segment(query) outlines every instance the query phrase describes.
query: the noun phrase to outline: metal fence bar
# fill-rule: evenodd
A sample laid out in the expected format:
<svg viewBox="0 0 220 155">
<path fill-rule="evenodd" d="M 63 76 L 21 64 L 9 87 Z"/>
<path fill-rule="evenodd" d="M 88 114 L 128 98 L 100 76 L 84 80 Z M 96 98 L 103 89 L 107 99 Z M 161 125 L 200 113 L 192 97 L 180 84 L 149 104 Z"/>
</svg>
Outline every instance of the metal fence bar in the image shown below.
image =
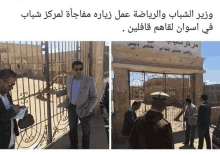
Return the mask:
<svg viewBox="0 0 220 155">
<path fill-rule="evenodd" d="M 12 67 L 8 67 L 10 66 L 9 59 L 9 55 L 8 42 L 6 42 L 7 46 L 7 58 L 8 56 L 7 63 L 7 67 L 8 69 Z"/>
<path fill-rule="evenodd" d="M 128 71 L 129 94 L 129 97 L 130 105 L 132 100 L 143 100 L 144 98 L 144 103 L 149 104 L 144 106 L 146 107 L 144 108 L 140 108 L 136 113 L 140 114 L 147 111 L 147 107 L 150 108 L 150 102 L 151 102 L 149 94 L 156 91 L 163 91 L 171 96 L 172 100 L 170 100 L 169 106 L 164 110 L 165 118 L 172 122 L 171 123 L 175 129 L 182 127 L 182 117 L 184 106 L 183 106 L 186 95 L 190 93 L 192 88 L 190 84 L 188 84 L 192 81 L 188 81 L 186 80 L 190 80 L 190 75 L 180 75 L 170 74 L 170 75 L 163 73 L 165 74 L 155 73 L 150 73 L 144 72 L 144 76 L 143 73 L 141 72 L 136 72 Z M 144 77 L 144 81 L 139 78 L 142 74 L 143 78 Z M 141 83 L 141 85 L 134 84 L 137 83 Z M 142 88 L 143 90 L 144 95 L 142 95 Z M 148 77 L 147 81 L 146 77 Z M 136 76 L 132 75 L 135 74 Z"/>
<path fill-rule="evenodd" d="M 129 106 L 131 106 L 131 92 L 130 87 L 131 89 L 130 82 L 131 84 L 130 77 L 130 71 L 128 69 L 128 77 L 129 91 Z M 114 89 L 113 90 L 114 92 Z M 133 91 L 133 90 L 132 89 L 132 91 Z"/>
<path fill-rule="evenodd" d="M 46 40 L 45 45 L 45 50 L 46 66 L 46 76 L 47 88 L 46 88 L 48 92 L 47 93 L 47 108 L 48 124 L 48 135 L 47 140 L 48 138 L 47 142 L 48 144 L 52 142 L 52 134 L 51 119 L 51 112 L 50 99 L 50 95 L 49 91 L 50 85 L 49 86 L 50 81 L 49 70 L 49 58 L 48 43 Z"/>
<path fill-rule="evenodd" d="M 53 64 L 53 59 L 52 46 L 52 42 L 51 41 L 49 42 L 50 48 L 48 51 L 49 52 L 50 49 L 50 67 L 50 68 L 52 72 L 51 79 L 52 81 L 54 77 Z M 52 110 L 53 108 L 52 113 L 52 117 L 55 113 L 54 112 L 54 106 L 52 103 Z M 52 98 L 52 102 L 54 102 L 54 96 L 50 97 Z M 53 88 L 53 83 L 52 85 L 52 90 Z M 53 119 L 54 119 L 54 118 L 53 117 Z M 54 122 L 54 121 L 53 120 L 53 122 Z"/>
<path fill-rule="evenodd" d="M 147 105 L 145 99 L 146 98 L 145 95 L 145 81 L 146 79 L 145 74 L 144 72 L 144 77 L 143 90 L 143 96 L 145 107 L 145 113 L 147 110 Z"/>
<path fill-rule="evenodd" d="M 47 42 L 38 44 L 38 42 L 20 42 L 4 43 L 4 47 L 5 51 L 0 52 L 0 56 L 1 68 L 10 68 L 16 72 L 18 76 L 16 86 L 12 92 L 14 104 L 24 105 L 29 108 L 29 113 L 33 115 L 36 123 L 32 126 L 20 131 L 21 135 L 17 139 L 16 148 L 28 148 L 31 146 L 35 148 L 41 148 L 56 139 L 58 131 L 68 130 L 67 111 L 62 108 L 56 108 L 57 104 L 61 103 L 65 97 L 58 98 L 48 92 L 49 89 L 55 90 L 59 90 L 65 87 L 65 82 L 66 78 L 65 75 L 71 74 L 73 61 L 79 60 L 83 61 L 85 68 L 85 74 L 91 74 L 91 42 L 86 42 L 82 43 L 78 42 Z"/>
<path fill-rule="evenodd" d="M 15 60 L 14 65 L 16 69 L 16 62 L 15 49 L 15 42 L 13 40 L 14 48 L 14 62 Z M 18 81 L 16 77 L 16 83 L 17 95 L 17 99 L 18 97 Z M 18 99 L 18 105 L 20 101 Z"/>
<path fill-rule="evenodd" d="M 25 107 L 25 99 L 24 86 L 24 75 L 22 72 L 22 80 L 23 90 L 23 94 L 22 94 L 24 98 L 23 102 L 24 101 L 23 103 Z M 20 65 L 21 69 L 25 66 L 21 65 L 23 64 L 23 59 L 21 49 L 21 40 L 20 43 L 20 60 L 21 58 Z"/>
<path fill-rule="evenodd" d="M 39 71 L 40 65 L 42 69 L 42 63 L 40 63 L 44 61 L 41 60 L 41 62 L 39 58 L 40 58 L 38 51 L 41 51 L 38 49 L 42 47 L 39 47 L 38 43 L 36 40 L 36 44 L 37 56 L 37 64 L 38 72 L 38 76 L 39 78 L 40 76 L 40 69 Z M 38 100 L 39 108 L 37 108 L 37 105 L 35 104 L 35 114 L 38 114 L 37 109 L 38 109 L 39 109 L 40 115 L 39 120 L 42 120 L 41 111 L 42 110 L 41 106 L 41 102 L 42 101 Z M 40 79 L 38 78 L 37 82 L 38 84 L 38 91 L 40 88 Z M 35 126 L 36 128 L 35 130 L 34 127 L 33 128 L 34 130 L 38 131 L 37 128 L 37 126 Z M 41 133 L 42 129 L 40 127 L 40 132 L 38 133 Z M 36 117 L 36 122 L 38 119 L 38 117 Z M 36 96 L 35 98 L 35 102 L 36 104 Z M 36 133 L 35 137 L 37 134 L 37 132 L 34 133 Z M 32 129 L 31 132 L 33 131 Z M 28 78 L 29 80 L 29 77 Z"/>
<path fill-rule="evenodd" d="M 167 105 L 165 108 L 165 118 L 167 119 L 168 118 L 167 111 Z M 164 84 L 165 89 L 164 87 L 165 91 L 166 94 L 166 74 L 164 74 L 165 76 L 164 81 L 165 79 L 165 86 Z"/>
</svg>

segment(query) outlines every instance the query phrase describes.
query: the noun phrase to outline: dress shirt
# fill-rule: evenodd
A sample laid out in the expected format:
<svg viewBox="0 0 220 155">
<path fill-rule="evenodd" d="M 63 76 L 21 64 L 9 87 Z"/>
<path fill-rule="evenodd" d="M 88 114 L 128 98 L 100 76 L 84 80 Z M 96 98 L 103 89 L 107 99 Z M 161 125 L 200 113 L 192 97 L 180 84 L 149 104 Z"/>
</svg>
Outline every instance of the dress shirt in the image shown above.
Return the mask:
<svg viewBox="0 0 220 155">
<path fill-rule="evenodd" d="M 75 104 L 77 97 L 78 91 L 80 87 L 80 83 L 81 79 L 77 80 L 75 79 L 73 80 L 72 89 L 72 98 L 71 102 L 73 105 L 77 105 Z"/>
<path fill-rule="evenodd" d="M 192 103 L 186 106 L 185 115 L 187 118 L 190 114 L 191 115 L 197 114 L 197 110 L 196 106 Z"/>
</svg>

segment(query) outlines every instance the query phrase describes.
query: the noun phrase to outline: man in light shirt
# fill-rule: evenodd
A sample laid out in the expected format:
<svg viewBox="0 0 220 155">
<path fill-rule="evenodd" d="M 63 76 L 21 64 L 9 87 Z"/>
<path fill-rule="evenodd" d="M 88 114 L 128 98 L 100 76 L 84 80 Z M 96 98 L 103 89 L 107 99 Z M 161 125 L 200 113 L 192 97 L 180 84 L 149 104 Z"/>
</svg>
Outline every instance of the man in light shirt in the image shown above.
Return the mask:
<svg viewBox="0 0 220 155">
<path fill-rule="evenodd" d="M 69 125 L 70 127 L 69 137 L 71 145 L 70 149 L 78 149 L 78 137 L 77 133 L 78 117 L 80 120 L 83 134 L 82 141 L 82 148 L 85 149 L 89 149 L 90 139 L 90 115 L 95 106 L 97 102 L 97 92 L 94 79 L 88 75 L 82 74 L 83 68 L 83 63 L 80 61 L 76 61 L 72 63 L 73 75 L 69 76 L 66 81 L 66 89 L 60 91 L 56 93 L 58 98 L 59 97 L 65 95 L 67 95 L 67 99 L 64 101 L 67 106 L 68 110 Z"/>
<path fill-rule="evenodd" d="M 184 119 L 186 122 L 185 140 L 185 145 L 189 145 L 191 147 L 194 147 L 193 143 L 194 143 L 195 127 L 196 127 L 197 119 L 196 115 L 197 113 L 197 108 L 191 101 L 191 99 L 187 98 L 186 100 L 187 106 L 186 106 Z M 190 134 L 191 132 L 191 137 L 190 144 L 189 144 Z"/>
<path fill-rule="evenodd" d="M 13 71 L 9 69 L 4 69 L 0 71 L 0 138 L 0 149 L 13 149 L 15 148 L 15 144 L 16 136 L 20 135 L 19 134 L 17 123 L 16 119 L 13 119 L 13 117 L 17 114 L 21 107 L 18 105 L 13 105 L 12 99 L 10 94 L 9 93 L 10 90 L 12 90 L 14 85 L 15 85 L 16 79 L 16 73 Z"/>
</svg>

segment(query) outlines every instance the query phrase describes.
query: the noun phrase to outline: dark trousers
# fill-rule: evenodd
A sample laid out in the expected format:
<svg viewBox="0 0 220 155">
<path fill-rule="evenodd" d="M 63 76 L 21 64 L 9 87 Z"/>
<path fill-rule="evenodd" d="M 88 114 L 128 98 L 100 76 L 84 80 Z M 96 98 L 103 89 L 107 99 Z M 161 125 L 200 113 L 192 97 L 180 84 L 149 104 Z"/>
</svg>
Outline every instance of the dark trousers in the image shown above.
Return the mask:
<svg viewBox="0 0 220 155">
<path fill-rule="evenodd" d="M 189 144 L 189 142 L 190 136 L 191 138 L 190 145 L 193 145 L 194 141 L 195 133 L 195 125 L 188 125 L 187 121 L 186 123 L 185 138 L 185 143 L 188 144 Z M 191 133 L 191 136 L 190 135 Z"/>
<path fill-rule="evenodd" d="M 90 139 L 90 116 L 85 117 L 81 118 L 79 118 L 76 113 L 76 106 L 71 104 L 68 108 L 69 124 L 70 128 L 69 137 L 72 149 L 78 149 L 78 136 L 77 132 L 78 122 L 78 118 L 80 119 L 83 134 L 82 141 L 82 149 L 89 149 Z"/>
<path fill-rule="evenodd" d="M 105 129 L 107 136 L 107 140 L 109 146 L 109 128 L 105 128 Z"/>
<path fill-rule="evenodd" d="M 202 129 L 202 130 L 198 128 L 199 138 L 199 144 L 198 149 L 203 149 L 204 137 L 206 140 L 207 149 L 211 149 L 211 144 L 210 140 L 209 127 L 208 127 L 204 129 Z"/>
<path fill-rule="evenodd" d="M 7 149 L 15 149 L 15 144 L 9 148 Z"/>
</svg>

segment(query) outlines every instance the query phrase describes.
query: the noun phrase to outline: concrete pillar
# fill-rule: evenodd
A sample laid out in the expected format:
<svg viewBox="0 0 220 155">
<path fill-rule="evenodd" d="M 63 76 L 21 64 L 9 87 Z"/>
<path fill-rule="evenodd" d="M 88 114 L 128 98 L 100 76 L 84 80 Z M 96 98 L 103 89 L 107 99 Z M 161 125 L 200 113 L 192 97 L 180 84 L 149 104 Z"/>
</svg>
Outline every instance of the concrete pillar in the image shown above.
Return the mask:
<svg viewBox="0 0 220 155">
<path fill-rule="evenodd" d="M 195 101 L 194 96 L 195 98 L 194 92 L 195 94 L 194 89 L 194 75 L 190 75 L 189 81 L 190 79 L 190 85 L 189 89 L 191 89 L 189 91 L 191 95 L 190 96 L 191 99 L 193 104 L 195 104 Z"/>
<path fill-rule="evenodd" d="M 220 95 L 218 95 L 218 104 L 220 104 Z"/>
<path fill-rule="evenodd" d="M 103 76 L 103 66 L 104 48 L 104 42 L 92 42 L 92 49 L 90 55 L 91 53 L 91 61 L 90 65 L 92 65 L 91 70 L 91 76 L 95 79 L 97 91 L 98 98 L 98 102 L 96 106 L 93 111 L 94 118 L 100 118 L 101 116 L 100 107 L 99 103 L 101 96 L 103 92 L 104 87 Z"/>
<path fill-rule="evenodd" d="M 129 105 L 129 90 L 128 75 L 128 71 L 127 69 L 119 68 L 114 68 L 114 82 L 115 87 L 113 91 L 114 91 L 114 114 L 112 119 L 113 137 L 113 141 L 117 143 L 116 140 L 117 142 L 119 138 L 122 137 L 121 133 L 123 125 L 124 118 L 124 114 L 125 110 Z"/>
<path fill-rule="evenodd" d="M 203 74 L 199 73 L 195 74 L 194 75 L 194 98 L 195 102 L 194 102 L 197 107 L 197 109 L 200 105 L 201 104 L 200 97 L 202 95 L 203 91 Z"/>
</svg>

